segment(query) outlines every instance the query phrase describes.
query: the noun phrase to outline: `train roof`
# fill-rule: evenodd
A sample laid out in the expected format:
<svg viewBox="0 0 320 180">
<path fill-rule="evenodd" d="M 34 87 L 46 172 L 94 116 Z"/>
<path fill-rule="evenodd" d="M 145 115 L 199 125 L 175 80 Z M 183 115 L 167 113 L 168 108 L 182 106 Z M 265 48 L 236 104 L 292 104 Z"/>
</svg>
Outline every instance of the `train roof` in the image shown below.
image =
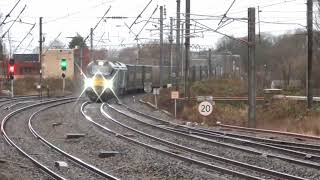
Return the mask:
<svg viewBox="0 0 320 180">
<path fill-rule="evenodd" d="M 117 61 L 100 60 L 99 60 L 96 60 L 97 64 L 100 65 L 105 66 L 106 64 L 110 65 L 113 69 L 120 70 L 127 70 L 127 68 L 125 64 Z M 95 62 L 92 62 L 88 65 L 90 65 Z"/>
<path fill-rule="evenodd" d="M 123 63 L 116 61 L 109 61 L 108 63 L 110 64 L 112 68 L 122 70 L 127 70 L 127 66 Z"/>
</svg>

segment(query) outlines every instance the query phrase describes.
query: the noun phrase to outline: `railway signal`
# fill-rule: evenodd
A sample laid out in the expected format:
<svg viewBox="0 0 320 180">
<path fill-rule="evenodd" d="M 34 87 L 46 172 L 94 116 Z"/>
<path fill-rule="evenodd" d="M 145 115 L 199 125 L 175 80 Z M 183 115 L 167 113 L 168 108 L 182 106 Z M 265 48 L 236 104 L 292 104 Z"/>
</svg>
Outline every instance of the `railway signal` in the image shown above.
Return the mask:
<svg viewBox="0 0 320 180">
<path fill-rule="evenodd" d="M 66 75 L 64 71 L 66 71 L 67 67 L 67 60 L 64 58 L 63 57 L 60 61 L 60 65 L 62 72 L 63 70 L 62 75 L 62 84 L 63 82 L 62 87 L 62 92 L 64 96 L 65 93 L 65 79 Z"/>
<path fill-rule="evenodd" d="M 14 79 L 15 65 L 14 59 L 11 58 L 9 61 L 9 68 L 8 66 L 9 72 L 9 77 L 12 81 Z"/>
<path fill-rule="evenodd" d="M 8 74 L 11 81 L 11 94 L 12 98 L 14 96 L 13 91 L 13 84 L 15 69 L 15 60 L 12 58 L 10 58 L 9 63 L 8 70 L 9 74 Z"/>
<path fill-rule="evenodd" d="M 67 67 L 67 60 L 63 58 L 62 60 L 61 58 L 60 65 L 62 71 L 66 71 Z"/>
</svg>

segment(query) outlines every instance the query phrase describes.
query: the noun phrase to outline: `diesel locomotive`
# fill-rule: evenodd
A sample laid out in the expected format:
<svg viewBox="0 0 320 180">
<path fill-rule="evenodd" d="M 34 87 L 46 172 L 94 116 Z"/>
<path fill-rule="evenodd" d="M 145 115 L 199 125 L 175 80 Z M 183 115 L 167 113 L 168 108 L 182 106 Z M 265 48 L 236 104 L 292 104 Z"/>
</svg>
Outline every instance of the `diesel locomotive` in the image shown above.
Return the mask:
<svg viewBox="0 0 320 180">
<path fill-rule="evenodd" d="M 124 64 L 120 62 L 115 61 L 101 60 L 97 60 L 88 64 L 87 68 L 86 77 L 84 81 L 85 90 L 85 94 L 91 101 L 96 102 L 106 101 L 112 98 L 117 97 L 129 92 L 135 92 L 144 91 L 145 85 L 152 86 L 150 88 L 159 87 L 159 66 L 145 65 L 136 65 Z M 163 66 L 163 84 L 167 84 L 170 83 L 170 66 Z"/>
</svg>

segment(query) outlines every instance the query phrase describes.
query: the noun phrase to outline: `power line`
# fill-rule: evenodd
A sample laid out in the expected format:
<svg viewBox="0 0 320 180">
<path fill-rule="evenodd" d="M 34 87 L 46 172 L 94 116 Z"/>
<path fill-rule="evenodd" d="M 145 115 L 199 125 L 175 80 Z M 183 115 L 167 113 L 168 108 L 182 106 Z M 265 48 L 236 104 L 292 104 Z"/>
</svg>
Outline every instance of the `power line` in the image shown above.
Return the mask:
<svg viewBox="0 0 320 180">
<path fill-rule="evenodd" d="M 234 4 L 236 0 L 233 0 L 232 4 L 231 4 L 227 10 L 223 15 L 223 16 L 218 24 L 219 27 L 220 25 L 223 21 L 229 11 Z M 219 29 L 219 28 L 220 27 L 216 28 Z"/>
<path fill-rule="evenodd" d="M 95 30 L 102 20 L 103 19 L 105 19 L 103 18 L 107 15 L 111 8 L 111 6 L 109 6 L 108 10 L 107 10 L 103 16 L 104 17 L 101 17 L 101 18 L 92 30 L 93 32 Z M 89 38 L 90 34 L 84 39 L 84 42 Z"/>
<path fill-rule="evenodd" d="M 62 33 L 61 31 L 49 45 L 46 49 L 44 53 L 42 54 L 45 54 L 52 46 L 55 41 L 59 38 Z"/>
<path fill-rule="evenodd" d="M 95 50 L 96 49 L 98 45 L 102 40 L 103 36 L 104 38 L 105 33 L 104 31 L 102 35 L 95 46 Z M 109 39 L 108 38 L 108 40 L 109 40 Z"/>
<path fill-rule="evenodd" d="M 306 26 L 299 23 L 295 23 L 281 22 L 280 21 L 276 22 L 262 21 L 260 21 L 261 23 L 270 24 L 285 25 L 298 25 L 303 27 L 306 28 Z"/>
<path fill-rule="evenodd" d="M 5 36 L 8 31 L 9 31 L 16 21 L 20 16 L 22 14 L 26 7 L 26 4 L 21 11 L 11 25 L 7 30 L 2 36 L 2 38 Z"/>
<path fill-rule="evenodd" d="M 129 35 L 131 33 L 136 37 L 138 36 L 132 31 L 128 25 L 124 22 L 125 26 L 129 29 Z M 136 39 L 136 40 L 141 42 L 142 43 L 140 40 L 142 38 L 140 38 Z"/>
<path fill-rule="evenodd" d="M 262 8 L 274 6 L 286 3 L 297 1 L 298 0 L 285 0 L 282 2 L 280 2 L 266 5 L 262 6 L 259 6 Z"/>
<path fill-rule="evenodd" d="M 143 13 L 145 11 L 152 1 L 152 0 L 149 1 L 149 2 L 144 8 L 141 12 L 136 18 L 133 23 L 129 26 L 129 29 L 133 28 L 132 27 L 136 22 L 140 17 L 141 19 L 141 16 Z"/>
<path fill-rule="evenodd" d="M 58 20 L 65 19 L 76 14 L 78 14 L 82 12 L 84 12 L 84 10 L 80 10 L 78 11 L 72 12 L 60 17 L 55 18 L 55 19 L 44 22 L 43 24 L 45 24 L 58 21 Z M 104 5 L 109 2 L 103 2 L 101 3 L 100 3 L 96 5 L 90 7 L 87 9 L 93 9 L 100 6 Z M 108 1 L 111 2 L 113 1 Z"/>
<path fill-rule="evenodd" d="M 36 25 L 36 24 L 35 22 L 28 32 L 20 42 L 19 44 L 13 52 L 14 54 L 18 48 L 19 48 L 23 41 L 27 38 L 30 33 L 31 35 L 31 32 Z"/>
<path fill-rule="evenodd" d="M 31 44 L 33 42 L 34 38 L 32 36 L 32 38 L 28 44 L 23 52 L 24 55 L 25 52 Z"/>
<path fill-rule="evenodd" d="M 220 32 L 205 25 L 199 22 L 192 19 L 191 20 L 195 22 L 196 22 L 207 29 L 218 34 L 225 36 L 229 38 L 243 43 L 248 44 L 248 42 L 242 39 L 238 39 L 224 33 Z"/>
<path fill-rule="evenodd" d="M 262 8 L 268 7 L 275 6 L 283 4 L 293 2 L 298 0 L 284 0 L 281 2 L 275 3 L 267 4 L 260 6 L 262 5 L 259 5 L 261 9 Z M 247 12 L 247 10 L 241 10 L 239 11 L 231 12 L 228 14 L 236 14 L 244 12 Z"/>
<path fill-rule="evenodd" d="M 0 25 L 0 26 L 3 25 L 7 18 L 11 16 L 10 15 L 12 12 L 14 10 L 21 0 L 18 0 L 14 6 L 11 10 L 5 17 L 4 19 Z"/>
<path fill-rule="evenodd" d="M 142 31 L 146 26 L 149 22 L 153 15 L 154 15 L 158 8 L 158 5 L 154 10 L 150 17 L 149 18 L 139 32 L 136 36 L 137 39 L 138 37 Z"/>
<path fill-rule="evenodd" d="M 33 25 L 25 36 L 20 42 L 13 52 L 14 54 L 15 52 L 26 38 L 31 32 L 34 28 L 36 24 L 35 22 Z"/>
</svg>

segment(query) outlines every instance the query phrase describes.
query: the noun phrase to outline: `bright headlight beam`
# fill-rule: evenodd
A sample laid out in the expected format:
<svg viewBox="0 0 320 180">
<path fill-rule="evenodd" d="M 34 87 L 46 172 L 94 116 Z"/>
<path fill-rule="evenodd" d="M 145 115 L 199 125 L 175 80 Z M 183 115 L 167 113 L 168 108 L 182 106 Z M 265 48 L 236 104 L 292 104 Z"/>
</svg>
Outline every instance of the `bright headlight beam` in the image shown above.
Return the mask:
<svg viewBox="0 0 320 180">
<path fill-rule="evenodd" d="M 112 79 L 108 80 L 105 79 L 104 82 L 104 89 L 108 89 L 106 88 L 112 89 L 113 87 L 113 80 Z"/>
<path fill-rule="evenodd" d="M 80 73 L 84 78 L 84 80 L 85 86 L 83 90 L 79 96 L 77 100 L 78 101 L 82 95 L 83 95 L 86 90 L 86 89 L 91 87 L 93 91 L 97 96 L 99 98 L 96 100 L 100 100 L 102 102 L 104 101 L 101 99 L 101 95 L 105 92 L 106 89 L 110 89 L 110 90 L 119 102 L 120 102 L 120 100 L 117 96 L 113 89 L 113 81 L 117 74 L 118 74 L 118 69 L 110 79 L 105 79 L 104 76 L 102 76 L 105 82 L 107 82 L 108 80 L 107 87 L 105 86 L 103 91 L 102 91 L 100 95 L 97 93 L 93 87 L 93 80 L 96 76 L 98 74 L 103 74 L 99 72 L 98 72 L 91 78 L 86 77 L 85 73 L 82 70 L 77 63 L 76 66 L 81 73 Z M 92 86 L 89 86 L 90 85 Z"/>
<path fill-rule="evenodd" d="M 91 87 L 92 88 L 94 84 L 94 82 L 92 78 L 87 78 L 84 80 L 85 84 L 85 88 L 90 88 Z"/>
</svg>

